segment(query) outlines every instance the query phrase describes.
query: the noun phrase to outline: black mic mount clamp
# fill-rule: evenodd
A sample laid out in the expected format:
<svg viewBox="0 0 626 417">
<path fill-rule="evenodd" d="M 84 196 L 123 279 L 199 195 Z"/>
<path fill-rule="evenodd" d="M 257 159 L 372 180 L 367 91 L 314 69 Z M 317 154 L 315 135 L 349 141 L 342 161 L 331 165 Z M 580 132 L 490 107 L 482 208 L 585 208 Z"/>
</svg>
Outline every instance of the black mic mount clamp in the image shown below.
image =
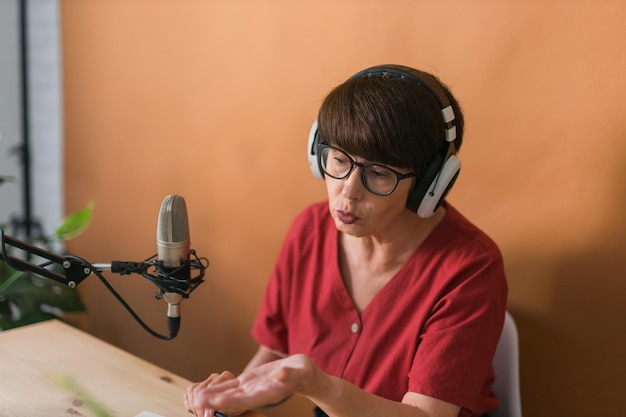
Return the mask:
<svg viewBox="0 0 626 417">
<path fill-rule="evenodd" d="M 184 298 L 188 298 L 190 293 L 202 283 L 205 271 L 208 266 L 208 260 L 197 256 L 194 250 L 190 251 L 190 260 L 185 261 L 179 267 L 171 268 L 164 267 L 162 261 L 156 260 L 156 254 L 142 262 L 125 262 L 115 261 L 110 264 L 92 264 L 82 258 L 71 255 L 60 255 L 31 245 L 18 239 L 8 236 L 0 228 L 0 261 L 4 261 L 13 269 L 19 271 L 28 271 L 66 285 L 70 288 L 74 288 L 92 274 L 96 275 L 141 326 L 152 335 L 160 339 L 171 340 L 176 336 L 177 332 L 170 329 L 170 336 L 164 336 L 157 333 L 147 326 L 106 280 L 101 273 L 103 269 L 109 269 L 114 273 L 125 275 L 135 273 L 140 274 L 159 288 L 160 292 L 154 295 L 159 300 L 167 294 L 177 293 Z M 7 245 L 13 248 L 18 249 L 44 260 L 39 265 L 8 254 Z M 62 266 L 62 273 L 47 269 L 57 265 Z M 195 275 L 191 276 L 191 270 L 195 271 Z"/>
<path fill-rule="evenodd" d="M 117 273 L 121 275 L 140 274 L 147 280 L 153 283 L 160 289 L 160 293 L 155 294 L 155 298 L 162 299 L 165 293 L 175 293 L 179 294 L 184 298 L 188 298 L 190 293 L 202 283 L 204 282 L 203 277 L 208 264 L 207 258 L 199 258 L 194 250 L 190 250 L 189 255 L 190 259 L 185 261 L 178 267 L 165 267 L 162 260 L 156 260 L 157 256 L 156 254 L 142 262 L 130 262 L 114 261 L 110 264 L 93 264 L 97 270 L 110 269 L 112 273 Z"/>
</svg>

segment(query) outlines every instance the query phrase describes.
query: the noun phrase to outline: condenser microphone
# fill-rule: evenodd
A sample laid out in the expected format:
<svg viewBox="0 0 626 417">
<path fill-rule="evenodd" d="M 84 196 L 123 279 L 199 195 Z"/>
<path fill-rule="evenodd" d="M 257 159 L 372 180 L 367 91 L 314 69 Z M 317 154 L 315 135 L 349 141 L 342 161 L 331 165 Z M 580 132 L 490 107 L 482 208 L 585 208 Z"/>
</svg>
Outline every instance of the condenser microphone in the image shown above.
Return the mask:
<svg viewBox="0 0 626 417">
<path fill-rule="evenodd" d="M 157 243 L 157 269 L 160 276 L 164 277 L 166 281 L 174 283 L 188 283 L 190 279 L 190 266 L 189 262 L 190 248 L 190 237 L 186 205 L 183 197 L 176 195 L 168 195 L 163 201 L 160 210 L 158 219 L 156 245 Z M 167 286 L 162 295 L 168 305 L 167 313 L 169 330 L 172 337 L 177 334 L 180 324 L 180 306 L 183 296 L 180 292 L 168 291 Z"/>
<path fill-rule="evenodd" d="M 171 340 L 176 336 L 180 327 L 180 305 L 183 299 L 188 298 L 193 290 L 204 282 L 203 277 L 210 263 L 206 257 L 198 257 L 194 249 L 190 249 L 189 227 L 185 199 L 176 195 L 169 195 L 164 200 L 160 209 L 157 227 L 157 253 L 140 262 L 113 261 L 108 264 L 93 264 L 74 255 L 60 255 L 32 245 L 6 235 L 0 227 L 0 259 L 17 271 L 27 271 L 55 281 L 73 289 L 91 274 L 97 276 L 106 287 L 142 327 L 152 335 L 164 340 Z M 169 335 L 159 334 L 149 327 L 105 278 L 102 273 L 105 269 L 122 275 L 139 274 L 158 287 L 159 292 L 154 295 L 157 300 L 165 299 L 168 305 L 167 312 Z M 27 260 L 11 255 L 11 249 L 19 249 L 33 256 Z M 37 259 L 39 263 L 34 263 L 32 259 Z"/>
</svg>

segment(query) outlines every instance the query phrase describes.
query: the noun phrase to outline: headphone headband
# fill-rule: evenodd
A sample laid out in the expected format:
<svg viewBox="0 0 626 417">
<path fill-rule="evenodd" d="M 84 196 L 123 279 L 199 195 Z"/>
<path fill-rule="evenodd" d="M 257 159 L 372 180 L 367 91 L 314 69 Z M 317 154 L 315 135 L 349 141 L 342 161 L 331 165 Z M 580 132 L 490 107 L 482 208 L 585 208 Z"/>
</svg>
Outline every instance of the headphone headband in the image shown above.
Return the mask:
<svg viewBox="0 0 626 417">
<path fill-rule="evenodd" d="M 454 125 L 455 115 L 447 95 L 438 82 L 437 82 L 428 74 L 422 72 L 419 77 L 408 70 L 417 71 L 413 69 L 402 70 L 394 67 L 380 66 L 376 66 L 361 71 L 348 78 L 351 79 L 370 77 L 375 77 L 401 79 L 407 80 L 429 91 L 435 98 L 439 104 L 445 128 L 445 141 L 449 143 L 456 139 L 456 126 Z"/>
</svg>

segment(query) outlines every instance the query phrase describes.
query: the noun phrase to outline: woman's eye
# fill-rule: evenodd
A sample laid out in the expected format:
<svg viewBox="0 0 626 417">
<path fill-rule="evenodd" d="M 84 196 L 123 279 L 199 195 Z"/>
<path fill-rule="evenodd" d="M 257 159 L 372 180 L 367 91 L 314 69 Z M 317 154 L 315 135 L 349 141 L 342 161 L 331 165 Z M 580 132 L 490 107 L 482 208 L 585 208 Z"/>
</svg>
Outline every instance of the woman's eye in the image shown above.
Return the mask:
<svg viewBox="0 0 626 417">
<path fill-rule="evenodd" d="M 344 157 L 336 156 L 334 159 L 336 164 L 345 165 L 349 165 L 350 163 L 348 159 Z"/>
<path fill-rule="evenodd" d="M 370 171 L 375 177 L 380 178 L 384 178 L 388 177 L 390 173 L 388 169 L 377 167 L 371 167 Z"/>
</svg>

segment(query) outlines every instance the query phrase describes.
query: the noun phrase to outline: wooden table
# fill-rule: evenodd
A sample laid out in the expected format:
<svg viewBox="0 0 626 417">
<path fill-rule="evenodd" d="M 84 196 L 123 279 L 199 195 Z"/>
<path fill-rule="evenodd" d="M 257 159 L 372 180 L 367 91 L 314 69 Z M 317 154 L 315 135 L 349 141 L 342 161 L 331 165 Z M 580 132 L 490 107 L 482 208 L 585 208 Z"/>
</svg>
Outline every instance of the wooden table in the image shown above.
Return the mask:
<svg viewBox="0 0 626 417">
<path fill-rule="evenodd" d="M 132 417 L 145 410 L 167 417 L 192 416 L 185 411 L 182 401 L 183 392 L 191 382 L 60 321 L 52 320 L 15 329 L 0 332 L 0 416 L 41 417 L 71 416 L 76 417 L 99 417 L 90 405 L 90 401 L 104 408 L 111 416 Z M 263 417 L 258 413 L 249 411 L 244 417 Z"/>
</svg>

